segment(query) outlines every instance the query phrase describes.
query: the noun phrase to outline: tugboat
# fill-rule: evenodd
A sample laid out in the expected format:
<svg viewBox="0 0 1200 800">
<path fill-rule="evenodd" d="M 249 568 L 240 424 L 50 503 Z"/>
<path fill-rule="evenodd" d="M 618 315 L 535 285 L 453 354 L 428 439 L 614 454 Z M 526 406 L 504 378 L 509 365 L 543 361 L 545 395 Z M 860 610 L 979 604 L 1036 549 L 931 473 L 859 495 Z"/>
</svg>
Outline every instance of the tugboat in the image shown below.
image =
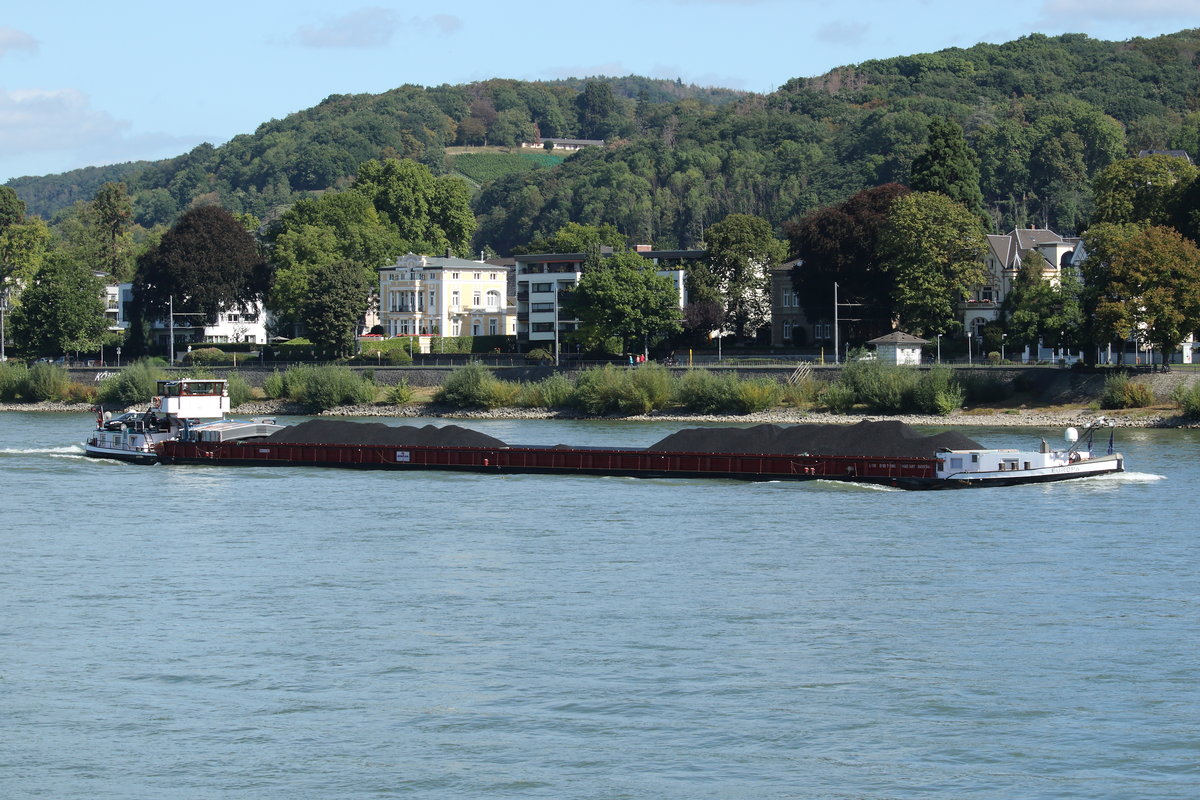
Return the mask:
<svg viewBox="0 0 1200 800">
<path fill-rule="evenodd" d="M 183 432 L 224 420 L 230 408 L 227 382 L 223 380 L 201 379 L 158 380 L 155 394 L 146 410 L 129 412 L 113 417 L 110 412 L 97 411 L 97 427 L 84 444 L 85 454 L 90 457 L 114 459 L 137 463 L 152 464 L 159 460 L 158 447 L 162 442 L 179 437 Z"/>
</svg>

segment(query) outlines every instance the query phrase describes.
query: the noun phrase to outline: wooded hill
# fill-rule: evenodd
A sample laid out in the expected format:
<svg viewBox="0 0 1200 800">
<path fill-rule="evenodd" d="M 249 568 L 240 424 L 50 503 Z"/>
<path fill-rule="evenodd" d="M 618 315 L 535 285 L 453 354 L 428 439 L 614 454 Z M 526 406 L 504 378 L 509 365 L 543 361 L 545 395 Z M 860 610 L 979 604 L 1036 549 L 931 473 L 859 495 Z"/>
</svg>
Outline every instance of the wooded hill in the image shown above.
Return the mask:
<svg viewBox="0 0 1200 800">
<path fill-rule="evenodd" d="M 205 144 L 178 158 L 9 181 L 33 213 L 48 217 L 76 200 L 87 199 L 106 181 L 123 180 L 134 198 L 137 220 L 145 226 L 168 223 L 195 201 L 218 200 L 229 209 L 268 219 L 304 194 L 346 186 L 362 160 L 397 156 L 415 159 L 440 174 L 451 170 L 447 146 L 512 145 L 536 137 L 603 138 L 608 146 L 583 150 L 556 166 L 521 166 L 482 183 L 474 202 L 480 225 L 475 244 L 504 253 L 571 221 L 587 224 L 612 223 L 631 240 L 666 248 L 691 248 L 702 242 L 706 227 L 732 213 L 761 215 L 777 227 L 813 207 L 841 200 L 862 188 L 906 180 L 913 158 L 924 149 L 930 120 L 941 115 L 958 121 L 979 161 L 982 194 L 996 230 L 1033 223 L 1071 234 L 1086 226 L 1092 205 L 1090 178 L 1106 164 L 1145 149 L 1200 149 L 1200 28 L 1149 39 L 1109 42 L 1080 35 L 1033 35 L 1001 45 L 984 44 L 840 67 L 820 77 L 794 79 L 766 96 L 632 77 L 533 83 L 499 79 L 459 86 L 405 86 L 377 95 L 339 95 L 217 147 Z M 489 175 L 506 172 L 495 162 Z"/>
</svg>

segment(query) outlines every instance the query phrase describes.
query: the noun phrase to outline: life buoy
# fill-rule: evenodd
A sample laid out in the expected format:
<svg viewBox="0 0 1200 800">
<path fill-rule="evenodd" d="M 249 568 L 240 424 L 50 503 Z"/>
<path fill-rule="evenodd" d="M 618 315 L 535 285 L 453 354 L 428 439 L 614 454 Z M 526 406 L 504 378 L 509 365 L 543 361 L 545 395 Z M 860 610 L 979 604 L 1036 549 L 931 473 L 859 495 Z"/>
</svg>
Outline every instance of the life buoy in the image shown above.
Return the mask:
<svg viewBox="0 0 1200 800">
<path fill-rule="evenodd" d="M 152 408 L 156 408 L 156 409 L 161 407 L 161 398 L 157 396 L 152 398 L 151 404 Z"/>
</svg>

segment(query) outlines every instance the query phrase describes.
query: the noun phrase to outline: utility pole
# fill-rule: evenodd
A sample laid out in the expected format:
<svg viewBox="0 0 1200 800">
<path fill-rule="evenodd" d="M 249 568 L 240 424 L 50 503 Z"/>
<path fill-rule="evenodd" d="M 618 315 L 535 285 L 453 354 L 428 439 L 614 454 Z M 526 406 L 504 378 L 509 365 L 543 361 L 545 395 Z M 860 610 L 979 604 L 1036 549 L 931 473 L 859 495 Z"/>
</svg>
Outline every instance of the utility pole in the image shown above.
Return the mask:
<svg viewBox="0 0 1200 800">
<path fill-rule="evenodd" d="M 5 329 L 4 316 L 8 307 L 9 289 L 6 283 L 0 287 L 0 362 L 5 362 L 7 359 L 5 352 Z"/>
<path fill-rule="evenodd" d="M 834 364 L 839 363 L 839 346 L 838 299 L 838 283 L 834 281 L 833 288 L 833 297 L 834 301 L 833 306 L 833 346 Z"/>
</svg>

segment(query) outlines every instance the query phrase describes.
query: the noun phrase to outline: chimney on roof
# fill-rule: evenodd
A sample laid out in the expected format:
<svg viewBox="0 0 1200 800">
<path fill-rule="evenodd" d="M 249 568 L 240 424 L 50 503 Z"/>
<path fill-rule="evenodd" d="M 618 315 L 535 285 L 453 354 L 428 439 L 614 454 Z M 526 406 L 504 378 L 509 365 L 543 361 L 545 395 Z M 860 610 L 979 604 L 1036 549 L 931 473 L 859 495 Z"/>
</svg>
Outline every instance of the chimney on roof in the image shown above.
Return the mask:
<svg viewBox="0 0 1200 800">
<path fill-rule="evenodd" d="M 445 258 L 448 259 L 452 258 L 452 251 L 450 247 L 447 247 L 445 253 Z"/>
</svg>

